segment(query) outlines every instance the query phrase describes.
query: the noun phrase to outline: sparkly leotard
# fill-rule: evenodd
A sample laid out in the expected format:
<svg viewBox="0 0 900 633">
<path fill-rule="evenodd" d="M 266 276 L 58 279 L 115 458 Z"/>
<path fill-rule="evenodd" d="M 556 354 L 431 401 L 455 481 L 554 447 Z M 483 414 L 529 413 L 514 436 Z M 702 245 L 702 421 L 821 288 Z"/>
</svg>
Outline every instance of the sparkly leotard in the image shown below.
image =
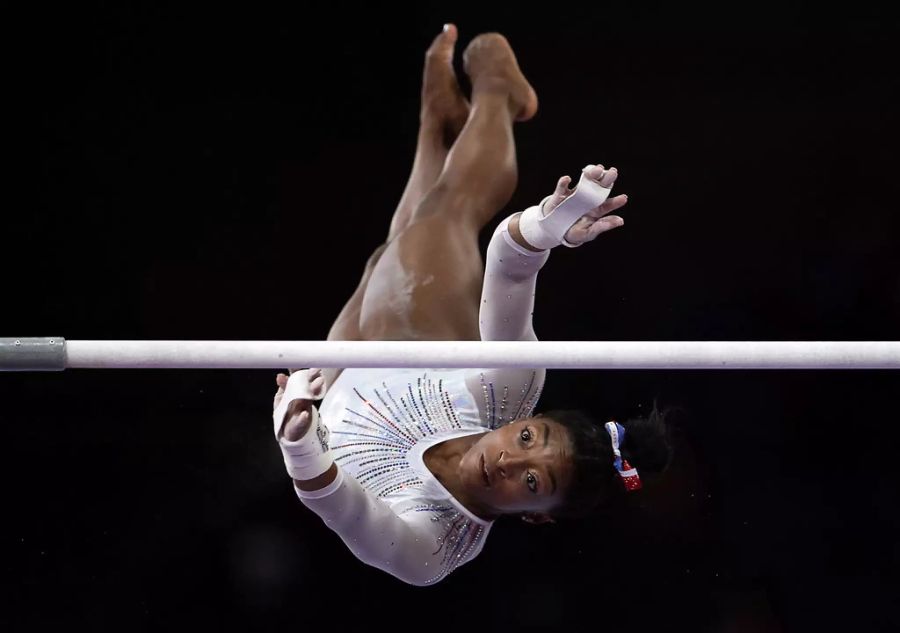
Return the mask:
<svg viewBox="0 0 900 633">
<path fill-rule="evenodd" d="M 330 448 L 339 473 L 335 481 L 324 489 L 308 492 L 296 490 L 304 504 L 322 517 L 359 559 L 416 586 L 433 584 L 480 553 L 492 522 L 477 517 L 456 500 L 438 481 L 424 463 L 425 450 L 438 443 L 466 435 L 485 432 L 531 414 L 543 388 L 545 369 L 346 369 L 328 389 L 319 411 L 330 432 Z M 481 340 L 537 340 L 531 325 L 536 275 L 548 258 L 549 251 L 534 253 L 516 244 L 507 232 L 508 218 L 499 225 L 488 248 L 480 314 Z"/>
</svg>

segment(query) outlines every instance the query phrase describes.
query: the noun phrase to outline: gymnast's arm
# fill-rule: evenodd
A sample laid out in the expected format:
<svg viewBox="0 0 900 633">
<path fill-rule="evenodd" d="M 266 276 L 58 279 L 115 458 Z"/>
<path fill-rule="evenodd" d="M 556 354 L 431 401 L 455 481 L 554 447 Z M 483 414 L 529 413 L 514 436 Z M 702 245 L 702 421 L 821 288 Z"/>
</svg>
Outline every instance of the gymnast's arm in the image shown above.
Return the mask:
<svg viewBox="0 0 900 633">
<path fill-rule="evenodd" d="M 485 273 L 479 312 L 480 338 L 485 341 L 498 340 L 538 341 L 532 321 L 537 274 L 549 257 L 549 250 L 537 250 L 524 240 L 518 226 L 520 213 L 503 220 L 495 231 L 487 250 Z M 480 412 L 492 427 L 506 423 L 513 418 L 503 416 L 527 416 L 540 394 L 546 377 L 546 368 L 485 368 L 469 374 L 466 379 L 468 389 L 478 404 Z M 498 394 L 505 394 L 511 385 L 516 385 L 516 394 L 520 386 L 523 390 L 517 404 L 505 411 L 502 404 L 499 411 L 488 403 L 494 396 L 495 384 Z"/>
<path fill-rule="evenodd" d="M 567 175 L 559 179 L 555 191 L 540 204 L 505 219 L 496 229 L 488 248 L 479 321 L 482 340 L 537 340 L 533 330 L 532 317 L 537 273 L 549 258 L 549 249 L 564 242 L 569 246 L 579 246 L 624 223 L 623 218 L 609 213 L 626 205 L 627 195 L 606 198 L 618 175 L 616 168 L 605 169 L 602 165 L 588 165 L 582 172 L 581 180 L 575 189 L 569 189 L 570 179 Z"/>
<path fill-rule="evenodd" d="M 441 557 L 435 555 L 441 550 L 427 512 L 411 512 L 402 516 L 395 514 L 390 506 L 366 490 L 354 477 L 345 474 L 333 463 L 334 478 L 329 484 L 313 491 L 313 481 L 295 481 L 295 490 L 302 503 L 318 515 L 330 529 L 337 533 L 353 554 L 363 562 L 382 570 L 409 584 L 421 586 L 429 585 L 443 578 Z"/>
<path fill-rule="evenodd" d="M 287 376 L 279 375 L 278 382 L 280 388 L 275 399 L 276 419 L 284 421 L 283 430 L 276 433 L 285 456 L 285 463 L 294 481 L 294 489 L 301 502 L 322 518 L 327 526 L 338 534 L 354 555 L 362 561 L 413 585 L 430 585 L 446 576 L 445 561 L 440 557 L 436 531 L 440 528 L 427 512 L 410 512 L 399 515 L 387 504 L 369 492 L 354 477 L 345 474 L 331 459 L 326 445 L 322 451 L 316 438 L 328 437 L 317 414 L 312 416 L 312 400 L 300 398 L 288 402 L 286 410 L 278 406 L 288 386 Z M 321 465 L 309 472 L 316 473 L 325 465 L 324 473 L 307 478 L 298 474 L 309 468 L 315 460 Z M 323 383 L 316 377 L 310 393 L 317 395 Z M 295 376 L 294 381 L 304 380 L 305 376 Z M 310 432 L 315 421 L 316 432 Z"/>
<path fill-rule="evenodd" d="M 515 214 L 503 220 L 495 231 L 487 250 L 485 275 L 480 306 L 479 321 L 481 340 L 537 340 L 532 321 L 537 274 L 549 258 L 549 250 L 537 250 L 526 243 L 518 228 L 519 214 Z"/>
</svg>

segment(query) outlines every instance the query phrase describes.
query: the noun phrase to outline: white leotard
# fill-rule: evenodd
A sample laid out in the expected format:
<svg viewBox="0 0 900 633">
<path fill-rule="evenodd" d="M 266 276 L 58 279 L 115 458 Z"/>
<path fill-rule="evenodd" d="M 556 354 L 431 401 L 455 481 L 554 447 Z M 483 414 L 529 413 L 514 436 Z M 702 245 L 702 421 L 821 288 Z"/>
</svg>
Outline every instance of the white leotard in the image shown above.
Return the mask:
<svg viewBox="0 0 900 633">
<path fill-rule="evenodd" d="M 455 568 L 473 559 L 481 550 L 492 523 L 476 516 L 454 498 L 425 466 L 423 455 L 428 448 L 448 439 L 489 431 L 519 418 L 530 417 L 540 395 L 546 374 L 544 369 L 349 369 L 344 370 L 328 389 L 319 411 L 330 432 L 330 448 L 339 473 L 333 484 L 313 492 L 296 491 L 300 499 L 335 531 L 359 559 L 411 584 L 426 585 L 440 581 Z M 479 320 L 482 340 L 537 340 L 531 322 L 537 273 L 549 257 L 549 251 L 531 252 L 516 244 L 507 232 L 509 217 L 498 226 L 488 248 Z"/>
</svg>

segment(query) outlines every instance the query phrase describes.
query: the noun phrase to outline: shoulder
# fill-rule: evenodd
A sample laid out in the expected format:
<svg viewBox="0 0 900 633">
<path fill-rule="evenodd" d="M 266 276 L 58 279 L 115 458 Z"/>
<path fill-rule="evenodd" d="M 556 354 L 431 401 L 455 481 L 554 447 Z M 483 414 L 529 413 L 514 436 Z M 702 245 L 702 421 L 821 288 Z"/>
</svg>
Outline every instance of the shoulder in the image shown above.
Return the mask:
<svg viewBox="0 0 900 633">
<path fill-rule="evenodd" d="M 493 429 L 520 418 L 530 416 L 541 395 L 546 377 L 546 368 L 505 368 L 503 369 L 491 369 L 471 370 L 466 379 L 467 387 L 475 399 L 482 419 L 488 428 Z"/>
</svg>

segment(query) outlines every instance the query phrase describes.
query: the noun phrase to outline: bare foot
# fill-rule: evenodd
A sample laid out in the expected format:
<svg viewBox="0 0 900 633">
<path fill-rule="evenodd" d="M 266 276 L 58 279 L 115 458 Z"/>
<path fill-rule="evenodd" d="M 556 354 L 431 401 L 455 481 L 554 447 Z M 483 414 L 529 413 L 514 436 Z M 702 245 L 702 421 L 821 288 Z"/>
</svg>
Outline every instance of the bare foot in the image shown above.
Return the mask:
<svg viewBox="0 0 900 633">
<path fill-rule="evenodd" d="M 443 32 L 436 37 L 426 53 L 421 96 L 421 117 L 423 121 L 430 118 L 441 123 L 451 137 L 451 144 L 463 129 L 469 116 L 470 106 L 459 85 L 453 66 L 454 47 L 458 37 L 456 25 L 447 24 Z"/>
<path fill-rule="evenodd" d="M 517 121 L 526 121 L 536 114 L 538 107 L 537 95 L 519 68 L 515 55 L 506 38 L 498 33 L 486 33 L 478 36 L 470 42 L 463 54 L 464 69 L 471 79 L 474 92 L 480 89 L 492 91 L 505 91 L 509 97 L 510 110 Z"/>
</svg>

